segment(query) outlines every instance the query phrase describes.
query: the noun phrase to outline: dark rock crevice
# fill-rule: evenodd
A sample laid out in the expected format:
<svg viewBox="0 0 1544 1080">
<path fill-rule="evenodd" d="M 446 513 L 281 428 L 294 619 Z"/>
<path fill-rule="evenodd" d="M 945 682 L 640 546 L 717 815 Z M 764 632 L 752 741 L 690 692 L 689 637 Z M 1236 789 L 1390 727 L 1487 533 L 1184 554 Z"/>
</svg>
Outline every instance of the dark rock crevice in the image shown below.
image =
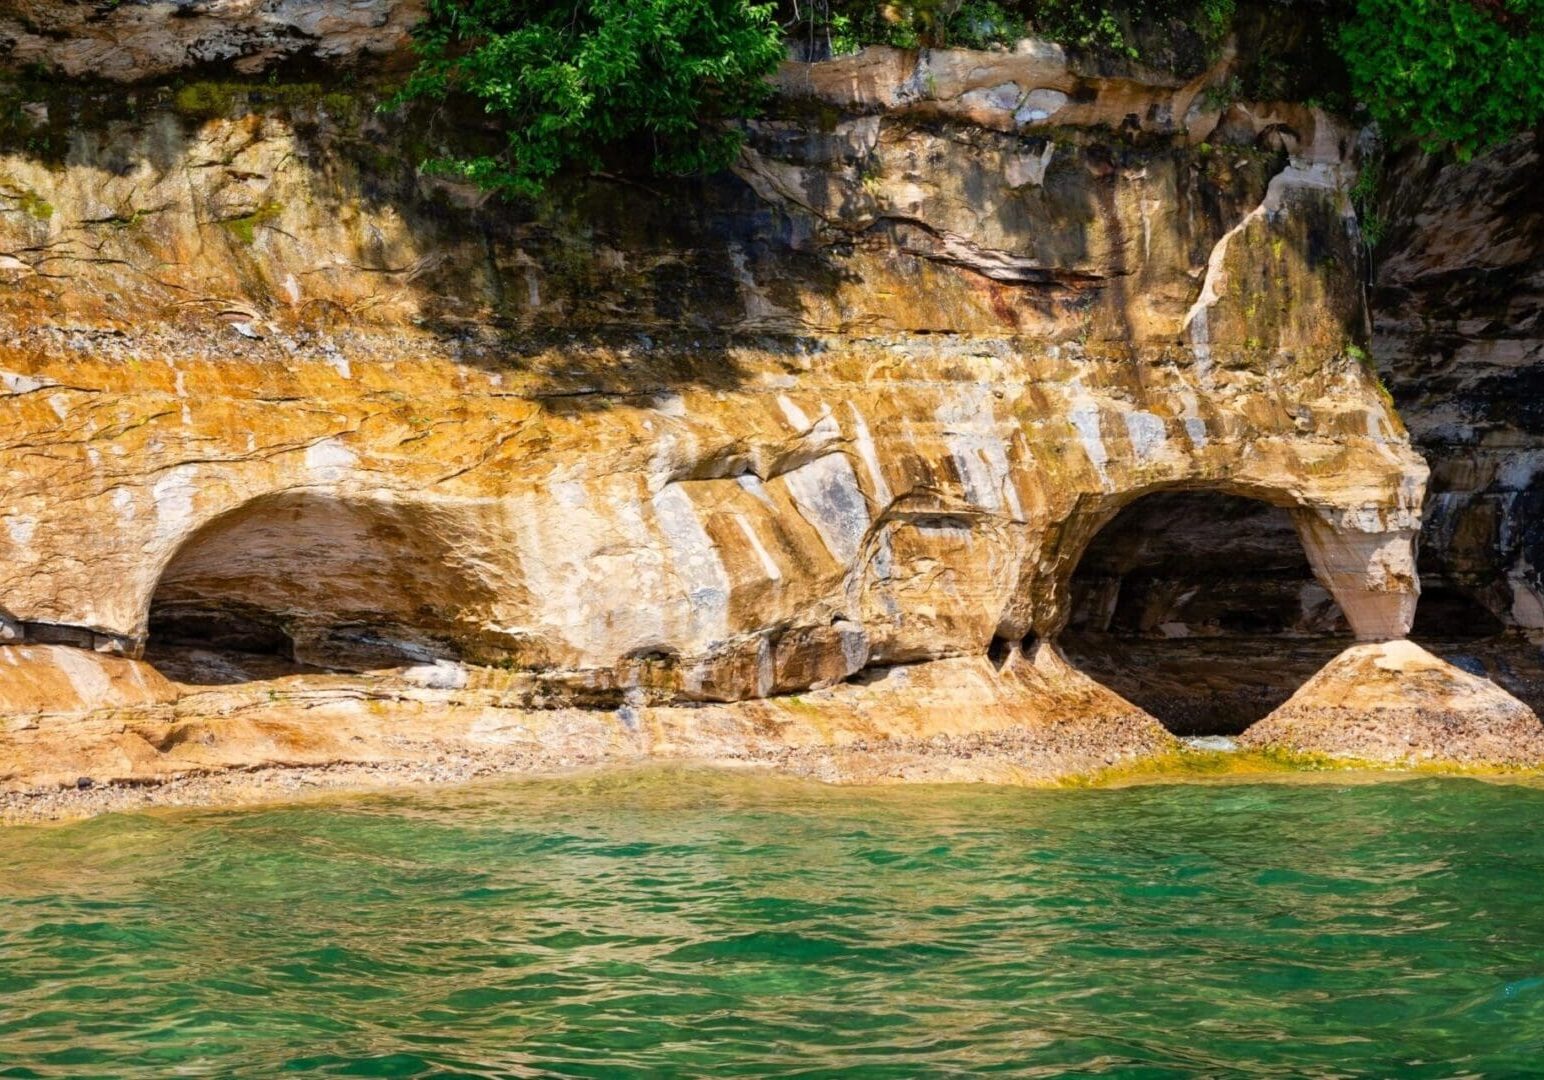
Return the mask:
<svg viewBox="0 0 1544 1080">
<path fill-rule="evenodd" d="M 1311 675 L 1351 643 L 1349 628 L 1335 600 L 1314 577 L 1289 511 L 1248 498 L 1203 490 L 1149 494 L 1126 507 L 1092 540 L 1072 580 L 1071 620 L 1061 642 L 1071 660 L 1088 674 L 1152 714 L 1177 734 L 1237 734 L 1281 704 Z"/>
<path fill-rule="evenodd" d="M 1387 237 L 1377 250 L 1370 293 L 1374 359 L 1419 450 L 1431 465 L 1419 560 L 1423 594 L 1412 638 L 1483 670 L 1536 708 L 1543 704 L 1536 677 L 1544 635 L 1544 306 L 1544 189 L 1539 184 L 1539 134 L 1527 133 L 1465 163 L 1407 152 L 1384 167 L 1385 185 L 1375 208 L 1385 221 Z"/>
</svg>

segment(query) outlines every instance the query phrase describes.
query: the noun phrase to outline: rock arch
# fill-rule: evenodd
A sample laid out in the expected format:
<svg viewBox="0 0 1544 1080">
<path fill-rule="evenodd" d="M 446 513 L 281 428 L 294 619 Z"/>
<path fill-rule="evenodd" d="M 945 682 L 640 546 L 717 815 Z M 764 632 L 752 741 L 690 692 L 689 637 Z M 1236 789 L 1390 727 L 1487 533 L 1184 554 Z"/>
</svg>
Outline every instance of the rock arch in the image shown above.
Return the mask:
<svg viewBox="0 0 1544 1080">
<path fill-rule="evenodd" d="M 1155 716 L 1178 734 L 1237 734 L 1278 707 L 1317 670 L 1352 643 L 1350 625 L 1334 595 L 1316 574 L 1308 551 L 1315 534 L 1301 524 L 1304 515 L 1269 501 L 1213 487 L 1156 490 L 1124 503 L 1087 542 L 1068 583 L 1067 623 L 1060 640 L 1069 657 L 1083 670 Z"/>
<path fill-rule="evenodd" d="M 1033 587 L 1022 589 L 1028 610 L 1018 617 L 1039 638 L 1057 638 L 1072 617 L 1071 588 L 1073 577 L 1093 541 L 1128 508 L 1155 497 L 1160 500 L 1192 498 L 1238 501 L 1274 509 L 1274 530 L 1279 534 L 1294 531 L 1314 578 L 1340 607 L 1355 637 L 1366 642 L 1405 638 L 1413 620 L 1420 587 L 1415 570 L 1415 528 L 1398 512 L 1381 505 L 1357 506 L 1337 492 L 1332 502 L 1316 491 L 1226 478 L 1188 477 L 1131 487 L 1118 493 L 1081 498 L 1065 517 L 1046 529 L 1033 567 Z"/>
<path fill-rule="evenodd" d="M 165 659 L 168 650 L 204 645 L 220 651 L 271 655 L 312 667 L 353 671 L 458 658 L 486 645 L 485 625 L 496 591 L 478 563 L 463 514 L 417 500 L 296 490 L 260 495 L 214 517 L 187 536 L 165 561 L 143 612 L 151 659 Z M 184 658 L 178 674 L 199 674 Z"/>
</svg>

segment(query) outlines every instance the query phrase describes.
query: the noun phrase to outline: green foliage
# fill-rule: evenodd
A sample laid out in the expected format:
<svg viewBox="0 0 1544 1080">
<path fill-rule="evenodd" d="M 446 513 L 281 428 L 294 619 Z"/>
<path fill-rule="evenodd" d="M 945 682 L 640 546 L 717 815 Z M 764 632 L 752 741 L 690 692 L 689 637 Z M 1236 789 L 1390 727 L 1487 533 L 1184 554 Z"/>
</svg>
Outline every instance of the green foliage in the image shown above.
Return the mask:
<svg viewBox="0 0 1544 1080">
<path fill-rule="evenodd" d="M 41 196 L 31 190 L 21 192 L 18 196 L 14 196 L 18 208 L 24 213 L 38 221 L 45 222 L 51 220 L 55 212 L 55 208 Z"/>
<path fill-rule="evenodd" d="M 1026 22 L 1023 14 L 1015 14 L 994 0 L 971 0 L 960 7 L 948 21 L 949 43 L 958 47 L 984 49 L 994 45 L 1009 44 L 1025 34 Z"/>
<path fill-rule="evenodd" d="M 1242 80 L 1234 74 L 1220 84 L 1207 86 L 1202 92 L 1201 99 L 1204 106 L 1210 109 L 1224 110 L 1244 97 Z"/>
<path fill-rule="evenodd" d="M 733 0 L 430 0 L 428 16 L 415 33 L 421 61 L 397 100 L 468 98 L 480 104 L 502 131 L 503 145 L 494 152 L 443 156 L 426 165 L 495 190 L 534 196 L 558 171 L 571 167 L 599 169 L 605 152 L 630 145 L 644 149 L 656 172 L 677 173 L 709 171 L 728 165 L 739 147 L 740 132 L 727 122 L 753 115 L 769 93 L 764 80 L 783 56 L 782 35 L 773 18 L 773 5 Z"/>
<path fill-rule="evenodd" d="M 808 29 L 810 38 L 822 39 L 832 56 L 853 53 L 868 45 L 879 44 L 908 49 L 941 44 L 947 39 L 949 19 L 963 6 L 960 0 L 825 0 L 785 0 L 785 14 L 790 14 L 794 37 L 799 38 L 801 30 Z"/>
<path fill-rule="evenodd" d="M 1139 57 L 1137 29 L 1176 19 L 1215 50 L 1233 21 L 1236 0 L 798 0 L 784 0 L 781 8 L 791 23 L 800 23 L 812 29 L 814 38 L 823 38 L 832 54 L 850 53 L 873 43 L 899 47 L 946 46 L 981 48 L 1010 43 L 1028 32 L 1072 47 L 1132 59 Z"/>
<path fill-rule="evenodd" d="M 1125 27 L 1117 12 L 1111 5 L 1080 0 L 1043 0 L 1037 6 L 1033 18 L 1037 32 L 1066 45 L 1136 58 L 1138 49 L 1128 39 Z"/>
<path fill-rule="evenodd" d="M 226 219 L 219 222 L 230 234 L 243 244 L 249 246 L 255 243 L 257 229 L 268 225 L 282 215 L 282 208 L 281 204 L 269 202 L 263 205 L 253 212 L 248 214 Z"/>
<path fill-rule="evenodd" d="M 1139 59 L 1140 52 L 1134 31 L 1140 23 L 1176 19 L 1184 21 L 1210 48 L 1215 49 L 1226 34 L 1234 17 L 1236 0 L 1127 0 L 1123 2 L 1108 0 L 1038 0 L 1030 5 L 1032 21 L 1037 33 L 1064 44 L 1092 51 Z"/>
<path fill-rule="evenodd" d="M 1382 152 L 1374 152 L 1365 155 L 1358 177 L 1350 192 L 1350 197 L 1357 216 L 1363 241 L 1369 251 L 1375 250 L 1382 242 L 1387 226 L 1377 206 L 1377 197 L 1384 173 Z"/>
<path fill-rule="evenodd" d="M 1427 149 L 1453 148 L 1462 159 L 1544 119 L 1544 0 L 1356 0 L 1355 12 L 1340 33 L 1340 47 L 1351 76 L 1353 91 L 1388 135 L 1415 137 Z"/>
<path fill-rule="evenodd" d="M 1346 355 L 1362 367 L 1375 387 L 1381 399 L 1391 410 L 1395 409 L 1395 402 L 1391 392 L 1383 380 L 1373 357 L 1363 348 L 1355 344 L 1348 344 L 1346 348 Z"/>
</svg>

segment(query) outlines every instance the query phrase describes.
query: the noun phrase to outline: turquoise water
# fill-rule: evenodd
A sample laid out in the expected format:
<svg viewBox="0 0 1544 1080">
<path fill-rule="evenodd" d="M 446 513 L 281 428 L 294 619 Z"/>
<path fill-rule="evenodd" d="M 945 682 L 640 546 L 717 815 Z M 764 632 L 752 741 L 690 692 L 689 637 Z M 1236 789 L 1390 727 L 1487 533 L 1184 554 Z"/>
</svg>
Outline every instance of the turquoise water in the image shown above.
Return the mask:
<svg viewBox="0 0 1544 1080">
<path fill-rule="evenodd" d="M 1507 1076 L 1544 1073 L 1544 789 L 1455 779 L 1384 783 L 1175 785 L 1081 792 L 968 788 L 845 790 L 695 772 L 671 771 L 250 811 L 116 816 L 64 827 L 0 829 L 0 1077 L 541 1076 L 1362 1076 Z"/>
</svg>

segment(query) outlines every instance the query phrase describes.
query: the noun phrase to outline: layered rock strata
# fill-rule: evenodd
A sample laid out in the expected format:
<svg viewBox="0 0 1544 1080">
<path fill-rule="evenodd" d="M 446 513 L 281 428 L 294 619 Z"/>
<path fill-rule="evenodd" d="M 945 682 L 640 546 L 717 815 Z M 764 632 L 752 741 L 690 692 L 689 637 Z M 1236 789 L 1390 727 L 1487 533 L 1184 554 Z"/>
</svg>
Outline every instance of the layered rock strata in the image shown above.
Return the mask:
<svg viewBox="0 0 1544 1080">
<path fill-rule="evenodd" d="M 346 3 L 318 3 L 313 0 L 116 0 L 110 3 L 79 3 L 74 0 L 8 0 L 0 14 L 0 58 L 13 70 L 40 68 L 70 79 L 146 80 L 213 66 L 243 74 L 259 74 L 285 61 L 376 62 L 405 52 L 411 29 L 427 10 L 422 0 L 350 0 Z"/>
<path fill-rule="evenodd" d="M 1463 624 L 1475 638 L 1508 632 L 1537 646 L 1544 638 L 1544 516 L 1544 384 L 1544 193 L 1537 182 L 1540 164 L 1538 137 L 1530 132 L 1463 165 L 1418 158 L 1390 162 L 1388 192 L 1378 211 L 1385 223 L 1372 286 L 1373 352 L 1418 446 L 1434 467 L 1420 562 L 1433 629 Z"/>
<path fill-rule="evenodd" d="M 1287 513 L 1317 580 L 1358 638 L 1384 643 L 1409 631 L 1418 591 L 1413 554 L 1427 469 L 1354 346 L 1363 329 L 1356 223 L 1348 204 L 1354 133 L 1321 111 L 1283 104 L 1208 108 L 1203 90 L 1225 67 L 1187 83 L 1075 77 L 1056 48 L 1029 42 L 1011 53 L 867 53 L 784 71 L 784 111 L 754 126 L 736 175 L 686 184 L 607 176 L 566 187 L 540 208 L 502 208 L 413 174 L 403 127 L 348 97 L 257 87 L 134 88 L 130 110 L 109 96 L 32 101 L 35 142 L 1 154 L 0 467 L 8 492 L 0 517 L 0 666 L 71 683 L 52 704 L 17 691 L 0 767 L 13 787 L 93 774 L 122 781 L 239 764 L 386 759 L 432 744 L 524 746 L 528 767 L 649 754 L 767 761 L 832 779 L 1051 778 L 1128 760 L 1170 745 L 1158 723 L 1067 665 L 1057 643 L 1073 615 L 1075 570 L 1091 539 L 1124 508 L 1155 492 L 1210 492 L 1262 501 Z M 82 687 L 122 685 L 121 664 L 149 688 L 144 702 L 92 697 Z M 279 676 L 252 680 L 234 655 L 277 656 Z M 185 678 L 166 693 L 138 656 Z"/>
</svg>

